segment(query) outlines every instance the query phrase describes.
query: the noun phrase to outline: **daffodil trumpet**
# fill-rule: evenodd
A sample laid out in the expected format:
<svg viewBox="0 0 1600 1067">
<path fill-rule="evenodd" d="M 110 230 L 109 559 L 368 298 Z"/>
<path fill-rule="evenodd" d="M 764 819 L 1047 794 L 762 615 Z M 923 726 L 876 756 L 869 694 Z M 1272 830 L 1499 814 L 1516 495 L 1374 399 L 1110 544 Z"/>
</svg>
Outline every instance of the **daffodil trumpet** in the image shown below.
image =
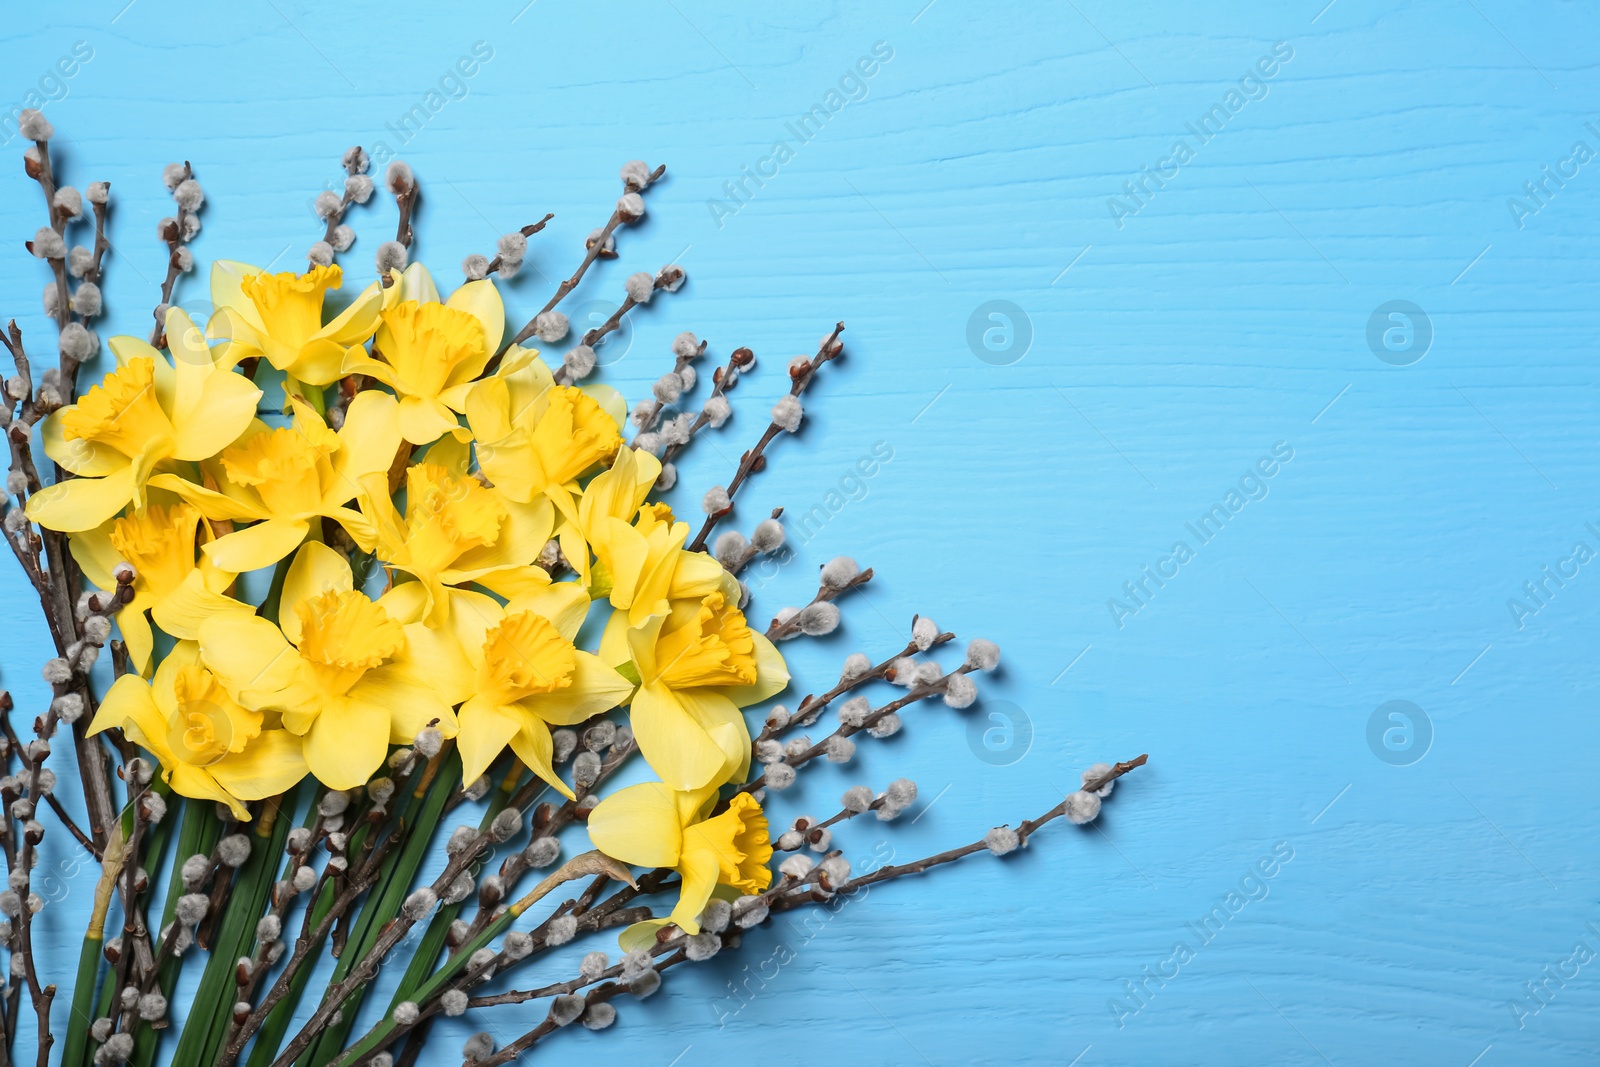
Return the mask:
<svg viewBox="0 0 1600 1067">
<path fill-rule="evenodd" d="M 587 823 L 590 839 L 602 853 L 640 867 L 677 869 L 681 880 L 679 898 L 668 917 L 647 920 L 629 927 L 620 938 L 623 948 L 630 951 L 652 944 L 658 930 L 670 923 L 692 935 L 700 933 L 699 918 L 719 885 L 747 895 L 762 892 L 771 884 L 770 861 L 773 853 L 768 822 L 758 802 L 746 792 L 735 793 L 721 813 L 713 815 L 718 796 L 715 786 L 680 792 L 658 781 L 622 788 L 601 801 L 590 813 Z"/>
<path fill-rule="evenodd" d="M 747 625 L 744 615 L 721 589 L 699 598 L 674 602 L 669 613 L 650 617 L 642 626 L 629 626 L 627 613 L 615 611 L 601 640 L 601 658 L 614 665 L 630 662 L 640 681 L 630 703 L 630 722 L 644 758 L 670 788 L 687 791 L 743 779 L 751 758 L 751 740 L 741 709 L 774 696 L 788 685 L 789 674 L 780 654 L 770 641 Z"/>
<path fill-rule="evenodd" d="M 297 552 L 284 581 L 277 625 L 259 616 L 225 612 L 203 621 L 198 628 L 201 662 L 220 679 L 232 698 L 248 709 L 279 714 L 285 730 L 302 738 L 309 771 L 330 789 L 349 789 L 362 785 L 384 764 L 391 744 L 410 744 L 424 727 L 433 726 L 446 738 L 456 735 L 455 705 L 468 696 L 474 682 L 470 667 L 450 635 L 407 620 L 408 605 L 373 599 L 354 587 L 352 571 L 344 557 L 324 544 L 310 541 Z"/>
</svg>

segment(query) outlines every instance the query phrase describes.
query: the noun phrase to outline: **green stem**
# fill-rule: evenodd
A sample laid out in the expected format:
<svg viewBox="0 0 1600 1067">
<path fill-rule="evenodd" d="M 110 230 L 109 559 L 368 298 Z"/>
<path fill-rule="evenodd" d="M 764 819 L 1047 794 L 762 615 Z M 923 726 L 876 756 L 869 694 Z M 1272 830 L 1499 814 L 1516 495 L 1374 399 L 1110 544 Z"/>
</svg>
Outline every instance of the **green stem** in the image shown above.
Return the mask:
<svg viewBox="0 0 1600 1067">
<path fill-rule="evenodd" d="M 178 898 L 183 894 L 182 868 L 185 861 L 196 853 L 210 855 L 221 835 L 221 827 L 212 801 L 186 798 L 183 803 L 182 819 L 176 842 L 164 903 L 162 921 L 156 931 L 158 950 L 160 933 L 173 921 Z M 161 1032 L 142 1022 L 135 1031 L 135 1048 L 129 1062 L 132 1067 L 152 1067 Z M 163 963 L 158 973 L 158 985 L 161 992 L 170 999 L 182 967 L 182 958 L 174 955 Z M 96 1018 L 108 1014 L 112 997 L 117 993 L 107 983 Z"/>
<path fill-rule="evenodd" d="M 296 789 L 291 789 L 280 797 L 266 802 L 255 824 L 250 856 L 235 874 L 221 923 L 215 935 L 211 952 L 174 1053 L 174 1064 L 211 1064 L 230 1024 L 237 961 L 254 936 L 257 923 L 265 911 L 279 858 L 283 853 L 292 820 Z"/>
<path fill-rule="evenodd" d="M 409 799 L 410 816 L 403 828 L 408 835 L 402 848 L 386 857 L 377 883 L 365 901 L 329 985 L 343 981 L 353 967 L 367 955 L 388 923 L 396 917 L 427 853 L 446 803 L 461 775 L 461 763 L 452 752 L 443 759 L 438 775 L 431 781 L 425 775 Z M 296 1062 L 296 1067 L 326 1064 L 338 1054 L 358 1014 L 369 985 L 364 983 L 345 1000 L 338 1020 L 326 1027 Z"/>
<path fill-rule="evenodd" d="M 309 963 L 299 968 L 291 979 L 286 994 L 268 1014 L 254 1040 L 246 1067 L 269 1067 L 276 1058 L 289 1025 L 314 968 Z M 311 909 L 306 929 L 315 929 L 322 923 L 331 909 L 338 895 L 336 886 L 331 882 L 326 882 Z M 320 946 L 316 943 L 310 947 L 314 954 Z"/>
</svg>

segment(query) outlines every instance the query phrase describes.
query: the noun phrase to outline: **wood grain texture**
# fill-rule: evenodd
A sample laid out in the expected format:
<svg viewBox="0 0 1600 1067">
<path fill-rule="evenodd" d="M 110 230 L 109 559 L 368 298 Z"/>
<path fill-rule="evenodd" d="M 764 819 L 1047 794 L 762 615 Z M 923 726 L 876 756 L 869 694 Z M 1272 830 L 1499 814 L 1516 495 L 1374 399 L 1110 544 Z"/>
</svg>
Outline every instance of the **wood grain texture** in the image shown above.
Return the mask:
<svg viewBox="0 0 1600 1067">
<path fill-rule="evenodd" d="M 1519 228 L 1506 203 L 1583 141 L 1599 152 L 1595 12 L 1577 3 L 1317 1 L 1284 5 L 908 2 L 735 11 L 686 0 L 598 9 L 566 0 L 503 0 L 466 6 L 257 0 L 207 12 L 172 0 L 113 0 L 69 9 L 34 6 L 7 19 L 1 91 L 18 102 L 77 40 L 95 53 L 49 107 L 70 181 L 111 180 L 116 201 L 107 301 L 119 332 L 143 332 L 162 262 L 154 225 L 166 209 L 160 165 L 188 158 L 210 194 L 197 255 L 296 265 L 319 230 L 307 207 L 348 144 L 388 140 L 421 175 L 420 253 L 444 280 L 500 232 L 556 212 L 506 296 L 515 318 L 536 308 L 610 208 L 619 164 L 638 157 L 670 168 L 619 263 L 590 275 L 575 300 L 617 302 L 624 273 L 682 257 L 690 284 L 635 317 L 627 353 L 603 374 L 635 398 L 667 367 L 670 337 L 693 328 L 720 354 L 747 343 L 762 360 L 728 428 L 694 449 L 673 499 L 685 511 L 726 475 L 783 388 L 781 366 L 844 318 L 849 356 L 812 390 L 802 442 L 782 441 L 738 510 L 745 529 L 773 506 L 808 511 L 879 441 L 894 455 L 757 593 L 760 616 L 804 595 L 820 562 L 846 551 L 879 571 L 836 638 L 789 647 L 799 677 L 825 687 L 845 653 L 897 648 L 913 611 L 1006 650 L 987 710 L 918 709 L 900 737 L 808 775 L 779 809 L 825 814 L 846 784 L 910 775 L 937 804 L 891 839 L 901 860 L 1044 810 L 1089 762 L 1152 753 L 1091 830 L 1052 826 L 1024 854 L 882 887 L 809 930 L 791 915 L 752 935 L 744 955 L 677 972 L 650 1002 L 622 1004 L 616 1033 L 563 1035 L 548 1056 L 608 1055 L 644 1064 L 739 1062 L 801 1053 L 884 1064 L 1592 1064 L 1600 1047 L 1600 962 L 1549 988 L 1549 1004 L 1520 1020 L 1508 1006 L 1600 924 L 1594 654 L 1600 583 L 1591 562 L 1518 630 L 1506 603 L 1598 526 L 1595 247 L 1600 162 L 1589 162 Z M 1280 42 L 1292 57 L 1120 229 L 1107 206 Z M 20 247 L 42 215 L 11 144 L 0 222 L 5 308 L 44 350 L 43 275 Z M 1155 969 L 1280 841 L 1294 857 L 1122 1025 L 1108 1003 Z M 34 934 L 51 971 L 69 974 L 91 889 L 60 833 L 45 850 L 61 877 Z M 3 679 L 26 709 L 40 706 L 42 639 L 20 579 L 4 567 Z M 1426 757 L 1403 768 L 1376 759 L 1365 734 L 1374 708 L 1399 698 L 1424 708 L 1435 735 Z M 1392 367 L 1367 347 L 1368 317 L 1396 298 L 1425 308 L 1435 337 L 1421 362 Z M 992 366 L 968 347 L 969 316 L 991 299 L 1023 308 L 1033 341 L 1019 362 Z M 1280 441 L 1294 457 L 1204 546 L 1185 530 Z M 480 39 L 495 56 L 401 148 L 387 131 Z M 1002 700 L 1034 731 L 1027 755 L 1003 767 L 977 759 L 967 737 Z M 894 56 L 806 143 L 787 131 L 881 40 Z M 1119 629 L 1106 604 L 1182 538 L 1196 554 Z M 731 215 L 708 207 L 782 138 L 794 153 Z M 389 203 L 356 215 L 360 244 L 346 262 L 362 278 L 395 213 Z M 467 1029 L 450 1022 L 429 1064 L 450 1064 Z M 886 837 L 875 823 L 840 835 L 865 857 Z M 496 1016 L 507 1040 L 543 1012 Z"/>
</svg>

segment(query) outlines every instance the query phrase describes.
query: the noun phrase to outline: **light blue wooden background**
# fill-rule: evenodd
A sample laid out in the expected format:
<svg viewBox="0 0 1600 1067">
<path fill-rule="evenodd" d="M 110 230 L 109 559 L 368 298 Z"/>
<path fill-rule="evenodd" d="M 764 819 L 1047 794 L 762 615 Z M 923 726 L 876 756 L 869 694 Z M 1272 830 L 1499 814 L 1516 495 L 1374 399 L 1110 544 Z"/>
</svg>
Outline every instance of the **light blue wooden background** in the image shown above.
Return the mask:
<svg viewBox="0 0 1600 1067">
<path fill-rule="evenodd" d="M 662 997 L 623 1009 L 616 1033 L 565 1035 L 549 1052 L 685 1065 L 801 1055 L 875 1063 L 1593 1063 L 1600 1043 L 1600 964 L 1568 966 L 1578 942 L 1600 951 L 1594 651 L 1600 583 L 1584 566 L 1519 628 L 1507 604 L 1596 525 L 1596 163 L 1589 162 L 1519 223 L 1507 200 L 1599 139 L 1594 12 L 1576 3 L 1475 0 L 1116 5 L 897 0 L 865 13 L 839 3 L 726 13 L 694 0 L 599 8 L 566 0 L 419 5 L 258 0 L 211 8 L 159 0 L 96 2 L 14 12 L 4 27 L 4 102 L 20 101 L 78 40 L 95 53 L 48 106 L 71 181 L 111 180 L 117 200 L 108 300 L 122 329 L 144 333 L 160 267 L 161 164 L 190 158 L 210 195 L 198 254 L 295 265 L 318 229 L 306 206 L 350 143 L 386 141 L 417 168 L 426 192 L 418 250 L 443 278 L 502 231 L 556 211 L 507 297 L 519 321 L 568 270 L 616 194 L 615 169 L 630 157 L 668 164 L 645 227 L 622 235 L 623 260 L 585 282 L 576 302 L 617 300 L 623 273 L 682 257 L 690 285 L 635 319 L 629 350 L 604 375 L 635 397 L 665 368 L 671 335 L 696 329 L 720 355 L 748 343 L 766 362 L 739 390 L 740 415 L 685 464 L 681 507 L 726 474 L 783 387 L 779 368 L 842 317 L 851 357 L 817 386 L 802 443 L 783 441 L 738 512 L 745 528 L 772 506 L 808 510 L 879 441 L 894 457 L 757 595 L 760 616 L 807 594 L 817 563 L 846 551 L 880 572 L 834 640 L 789 646 L 800 677 L 825 686 L 845 652 L 892 649 L 913 611 L 1003 645 L 1007 667 L 984 691 L 1034 736 L 987 763 L 968 742 L 972 713 L 920 708 L 892 744 L 865 744 L 856 766 L 808 774 L 790 809 L 826 815 L 844 784 L 910 774 L 935 805 L 889 837 L 874 823 L 845 837 L 863 857 L 887 839 L 901 860 L 1047 809 L 1087 763 L 1150 752 L 1151 764 L 1123 783 L 1098 829 L 1051 828 L 1025 854 L 877 889 L 810 934 L 789 917 L 752 937 L 743 960 L 795 956 L 735 1015 L 739 958 L 672 975 Z M 1120 629 L 1106 603 L 1157 561 L 1279 441 L 1294 457 Z M 11 143 L 1 218 L 5 306 L 43 349 L 42 274 L 20 247 L 42 215 Z M 42 645 L 23 584 L 5 568 L 4 683 L 35 709 Z M 1120 227 L 1107 204 L 1219 103 L 1226 124 Z M 1368 347 L 1368 319 L 1391 299 L 1424 308 L 1434 339 L 1420 362 L 1392 366 Z M 1433 738 L 1424 758 L 1403 767 L 1380 760 L 1366 738 L 1373 710 L 1394 699 L 1421 707 Z M 42 963 L 66 980 L 90 887 L 69 877 L 43 918 Z M 480 40 L 494 55 L 402 148 L 390 130 Z M 806 144 L 787 131 L 879 42 L 894 54 Z M 1022 308 L 1032 346 L 977 358 L 968 319 L 991 299 Z M 795 153 L 734 214 L 709 207 L 781 138 Z M 1279 41 L 1293 57 L 1230 112 L 1227 95 Z M 358 215 L 357 274 L 394 221 L 388 203 Z M 1190 927 L 1242 886 L 1255 896 L 1203 946 Z M 1276 845 L 1294 856 L 1263 884 L 1245 879 Z M 532 1012 L 500 1017 L 504 1037 L 532 1026 Z M 456 1027 L 429 1063 L 455 1063 Z M 1198 951 L 1170 978 L 1177 941 Z M 1126 993 L 1153 971 L 1143 1007 Z"/>
</svg>

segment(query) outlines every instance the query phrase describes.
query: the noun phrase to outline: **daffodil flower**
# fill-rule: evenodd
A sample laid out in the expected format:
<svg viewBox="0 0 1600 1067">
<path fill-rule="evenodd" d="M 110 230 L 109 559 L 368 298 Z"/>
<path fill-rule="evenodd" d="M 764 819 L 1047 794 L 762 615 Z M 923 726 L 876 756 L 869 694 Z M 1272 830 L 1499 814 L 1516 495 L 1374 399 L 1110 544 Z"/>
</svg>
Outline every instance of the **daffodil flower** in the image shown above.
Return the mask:
<svg viewBox="0 0 1600 1067">
<path fill-rule="evenodd" d="M 675 868 L 681 876 L 680 896 L 669 917 L 633 924 L 619 940 L 626 951 L 649 945 L 658 929 L 671 923 L 691 935 L 700 933 L 699 918 L 719 884 L 747 895 L 762 892 L 771 885 L 769 824 L 758 803 L 747 793 L 736 793 L 721 814 L 709 815 L 717 800 L 717 790 L 710 787 L 692 791 L 675 791 L 660 782 L 629 786 L 603 799 L 590 813 L 586 825 L 593 845 L 614 859 L 637 866 Z"/>
<path fill-rule="evenodd" d="M 395 420 L 396 400 L 378 389 L 359 392 L 349 406 L 343 426 L 335 433 L 307 402 L 294 398 L 292 426 L 271 428 L 258 423 L 256 431 L 222 451 L 215 462 L 219 489 L 212 489 L 170 474 L 156 476 L 151 483 L 175 492 L 211 519 L 254 522 L 205 545 L 204 552 L 216 566 L 239 573 L 272 565 L 296 549 L 305 538 L 313 521 L 325 517 L 335 519 L 366 549 L 374 543 L 370 522 L 358 511 L 343 505 L 357 496 L 362 476 L 390 468 L 400 443 Z"/>
<path fill-rule="evenodd" d="M 477 446 L 478 463 L 487 477 L 511 499 L 526 502 L 546 494 L 567 519 L 576 519 L 577 480 L 584 474 L 611 461 L 622 443 L 620 428 L 626 413 L 616 391 L 596 386 L 587 391 L 553 384 L 548 369 L 530 352 L 513 347 L 497 374 L 474 384 L 466 395 L 465 413 Z"/>
<path fill-rule="evenodd" d="M 548 571 L 533 565 L 551 537 L 555 511 L 546 497 L 525 504 L 509 500 L 496 488 L 490 488 L 468 473 L 469 446 L 448 435 L 434 444 L 421 461 L 406 469 L 406 510 L 403 518 L 390 497 L 386 473 L 370 474 L 363 481 L 362 510 L 372 521 L 379 556 L 392 568 L 414 575 L 426 595 L 424 618 L 429 625 L 439 627 L 450 613 L 451 598 L 464 592 L 450 587 L 476 583 L 506 598 L 550 584 Z"/>
<path fill-rule="evenodd" d="M 365 289 L 347 309 L 325 325 L 322 320 L 325 293 L 342 285 L 342 270 L 336 265 L 315 267 L 303 275 L 290 272 L 271 274 L 248 264 L 223 260 L 214 262 L 211 278 L 212 299 L 215 309 L 206 329 L 211 337 L 227 342 L 221 346 L 229 367 L 246 358 L 262 357 L 290 378 L 285 393 L 297 392 L 295 382 L 322 387 L 340 378 L 350 349 L 362 345 L 373 336 L 384 299 L 384 291 L 377 282 Z"/>
<path fill-rule="evenodd" d="M 568 560 L 585 559 L 591 547 L 598 561 L 594 582 L 597 594 L 603 589 L 614 608 L 626 612 L 629 625 L 640 626 L 652 616 L 667 614 L 672 600 L 698 599 L 722 588 L 733 600 L 737 595 L 737 583 L 711 555 L 683 550 L 689 534 L 689 524 L 676 520 L 667 504 L 644 504 L 620 517 L 615 512 L 635 495 L 605 482 L 638 483 L 639 476 L 628 468 L 655 465 L 655 457 L 623 448 L 614 467 L 592 479 L 578 505 L 578 522 L 563 526 L 562 547 Z"/>
<path fill-rule="evenodd" d="M 743 615 L 720 589 L 699 599 L 674 602 L 669 614 L 654 616 L 638 627 L 630 627 L 626 613 L 615 612 L 602 638 L 600 655 L 607 663 L 620 664 L 630 657 L 641 683 L 630 706 L 630 722 L 644 758 L 668 786 L 685 792 L 738 779 L 748 770 L 752 744 L 741 709 L 778 693 L 788 684 L 789 674 L 782 658 L 770 641 L 749 628 Z"/>
<path fill-rule="evenodd" d="M 591 604 L 586 589 L 567 581 L 513 599 L 504 606 L 485 594 L 466 593 L 454 601 L 448 627 L 464 651 L 475 675 L 470 694 L 459 709 L 458 749 L 463 763 L 463 780 L 470 782 L 481 776 L 508 745 L 529 769 L 570 799 L 575 795 L 554 771 L 550 726 L 574 725 L 618 705 L 632 691 L 632 683 L 590 653 L 576 648 L 573 642 Z M 413 616 L 420 615 L 424 600 L 418 583 L 404 583 L 385 596 L 403 612 L 408 605 Z"/>
<path fill-rule="evenodd" d="M 152 664 L 153 632 L 145 612 L 150 612 L 159 626 L 173 637 L 194 639 L 196 626 L 206 616 L 229 610 L 251 611 L 248 606 L 223 595 L 237 575 L 219 568 L 202 556 L 197 564 L 197 533 L 205 530 L 199 510 L 181 502 L 169 508 L 152 504 L 70 538 L 70 549 L 88 581 L 102 590 L 115 587 L 114 570 L 123 561 L 134 567 L 133 598 L 118 611 L 117 619 L 133 666 L 147 678 Z"/>
<path fill-rule="evenodd" d="M 305 757 L 312 773 L 330 789 L 349 789 L 363 784 L 384 764 L 389 744 L 408 744 L 431 722 L 448 738 L 457 732 L 452 706 L 466 696 L 472 685 L 472 671 L 451 637 L 418 623 L 402 624 L 382 600 L 375 602 L 354 587 L 351 569 L 341 554 L 316 541 L 303 545 L 285 575 L 278 626 L 258 616 L 229 613 L 209 618 L 198 627 L 202 661 L 245 708 L 279 712 L 285 729 L 305 739 Z"/>
<path fill-rule="evenodd" d="M 183 641 L 164 657 L 151 683 L 130 674 L 119 678 L 108 691 L 88 733 L 92 736 L 112 727 L 120 727 L 131 741 L 155 755 L 161 766 L 163 778 L 179 795 L 226 804 L 238 820 L 247 821 L 251 815 L 242 802 L 276 796 L 300 781 L 308 771 L 300 738 L 280 728 L 263 728 L 264 716 L 240 706 L 202 663 L 195 642 Z"/>
<path fill-rule="evenodd" d="M 132 337 L 117 337 L 108 342 L 119 366 L 76 402 L 44 419 L 42 430 L 45 453 L 77 478 L 65 479 L 34 494 L 27 502 L 27 517 L 49 529 L 76 532 L 97 528 L 128 505 L 143 506 L 147 482 L 155 470 L 173 465 L 173 461 L 199 461 L 213 456 L 245 432 L 252 420 L 262 392 L 246 379 L 215 362 L 201 334 L 181 309 L 171 308 L 165 326 L 175 362 L 145 342 Z"/>
<path fill-rule="evenodd" d="M 383 307 L 371 358 L 361 348 L 350 348 L 341 372 L 366 374 L 391 387 L 400 398 L 399 423 L 402 436 L 413 445 L 427 445 L 448 432 L 465 437 L 455 413 L 464 412 L 467 392 L 499 345 L 504 328 L 504 306 L 494 284 L 486 279 L 465 283 L 442 304 L 429 272 L 420 263 L 412 265 L 399 277 Z"/>
</svg>

